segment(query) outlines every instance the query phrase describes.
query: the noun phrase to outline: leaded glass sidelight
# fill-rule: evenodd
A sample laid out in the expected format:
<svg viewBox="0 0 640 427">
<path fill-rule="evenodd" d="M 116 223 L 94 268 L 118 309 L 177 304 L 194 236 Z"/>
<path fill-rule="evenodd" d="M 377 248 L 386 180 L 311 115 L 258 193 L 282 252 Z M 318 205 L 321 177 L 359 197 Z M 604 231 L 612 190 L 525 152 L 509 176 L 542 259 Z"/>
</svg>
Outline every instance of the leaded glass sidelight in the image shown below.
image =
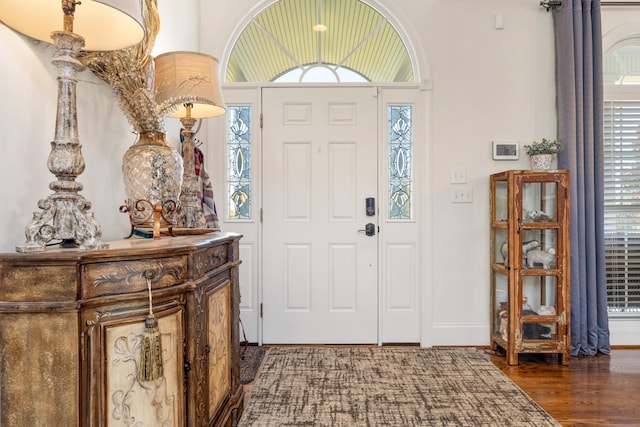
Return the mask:
<svg viewBox="0 0 640 427">
<path fill-rule="evenodd" d="M 388 143 L 389 151 L 389 219 L 411 219 L 412 215 L 412 193 L 411 195 L 413 173 L 412 168 L 413 143 L 412 120 L 412 106 L 402 105 L 393 105 L 388 107 L 388 117 L 389 121 L 388 130 L 389 139 Z"/>
<path fill-rule="evenodd" d="M 251 219 L 251 204 L 252 200 L 251 185 L 251 106 L 227 106 L 228 128 L 228 216 L 228 220 L 242 220 Z"/>
</svg>

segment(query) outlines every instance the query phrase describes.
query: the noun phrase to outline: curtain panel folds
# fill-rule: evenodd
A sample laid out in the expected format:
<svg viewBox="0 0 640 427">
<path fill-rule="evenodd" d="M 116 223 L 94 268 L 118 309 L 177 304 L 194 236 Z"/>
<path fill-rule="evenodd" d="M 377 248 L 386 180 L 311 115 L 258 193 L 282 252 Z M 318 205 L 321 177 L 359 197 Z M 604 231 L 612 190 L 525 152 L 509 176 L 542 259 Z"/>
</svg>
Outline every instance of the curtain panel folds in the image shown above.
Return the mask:
<svg viewBox="0 0 640 427">
<path fill-rule="evenodd" d="M 602 45 L 600 0 L 563 0 L 562 5 L 552 9 L 555 37 L 558 137 L 563 147 L 558 156 L 558 167 L 570 170 L 571 188 L 570 203 L 571 277 L 571 355 L 594 355 L 599 352 L 609 354 L 610 344 L 606 297 L 605 247 L 604 238 L 603 163 L 603 114 Z"/>
</svg>

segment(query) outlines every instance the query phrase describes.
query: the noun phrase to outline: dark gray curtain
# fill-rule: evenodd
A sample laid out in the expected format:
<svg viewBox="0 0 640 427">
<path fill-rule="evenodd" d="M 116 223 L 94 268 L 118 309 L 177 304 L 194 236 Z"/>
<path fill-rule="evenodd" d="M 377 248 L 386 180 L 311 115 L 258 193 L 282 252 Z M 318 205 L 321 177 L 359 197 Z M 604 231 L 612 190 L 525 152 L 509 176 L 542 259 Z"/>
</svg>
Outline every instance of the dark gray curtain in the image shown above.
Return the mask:
<svg viewBox="0 0 640 427">
<path fill-rule="evenodd" d="M 608 354 L 610 350 L 609 329 L 606 302 L 603 183 L 603 138 L 602 45 L 600 0 L 563 0 L 562 5 L 553 9 L 556 56 L 556 74 L 558 121 L 558 137 L 563 147 L 558 156 L 559 168 L 570 170 L 571 188 L 570 204 L 571 284 L 571 355 L 594 355 L 599 352 Z"/>
</svg>

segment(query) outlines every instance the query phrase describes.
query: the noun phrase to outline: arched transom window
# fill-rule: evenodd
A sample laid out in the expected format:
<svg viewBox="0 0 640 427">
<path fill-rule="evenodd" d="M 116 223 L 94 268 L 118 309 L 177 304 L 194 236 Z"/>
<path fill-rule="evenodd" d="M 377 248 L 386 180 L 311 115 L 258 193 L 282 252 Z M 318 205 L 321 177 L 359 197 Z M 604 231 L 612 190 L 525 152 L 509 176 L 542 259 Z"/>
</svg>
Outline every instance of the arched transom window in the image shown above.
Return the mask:
<svg viewBox="0 0 640 427">
<path fill-rule="evenodd" d="M 262 11 L 251 20 L 238 37 L 229 56 L 225 81 L 231 82 L 414 82 L 414 75 L 410 56 L 404 42 L 392 24 L 377 10 L 360 0 L 279 0 Z"/>
<path fill-rule="evenodd" d="M 635 38 L 629 40 L 619 46 L 609 54 L 605 55 L 603 63 L 604 75 L 604 85 L 627 85 L 632 84 L 636 85 L 640 84 L 640 38 Z"/>
</svg>

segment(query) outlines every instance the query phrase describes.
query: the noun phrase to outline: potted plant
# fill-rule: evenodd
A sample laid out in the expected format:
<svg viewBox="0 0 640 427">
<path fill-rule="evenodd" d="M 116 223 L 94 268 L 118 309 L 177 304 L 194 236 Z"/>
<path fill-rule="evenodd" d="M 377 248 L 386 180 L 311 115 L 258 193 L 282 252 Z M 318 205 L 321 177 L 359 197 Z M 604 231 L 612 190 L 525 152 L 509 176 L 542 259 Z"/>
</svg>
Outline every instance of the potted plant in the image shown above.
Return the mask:
<svg viewBox="0 0 640 427">
<path fill-rule="evenodd" d="M 560 151 L 561 146 L 558 140 L 543 138 L 541 141 L 533 141 L 531 145 L 524 145 L 525 152 L 530 156 L 531 168 L 534 170 L 546 170 L 551 169 L 552 162 L 554 155 Z"/>
</svg>

